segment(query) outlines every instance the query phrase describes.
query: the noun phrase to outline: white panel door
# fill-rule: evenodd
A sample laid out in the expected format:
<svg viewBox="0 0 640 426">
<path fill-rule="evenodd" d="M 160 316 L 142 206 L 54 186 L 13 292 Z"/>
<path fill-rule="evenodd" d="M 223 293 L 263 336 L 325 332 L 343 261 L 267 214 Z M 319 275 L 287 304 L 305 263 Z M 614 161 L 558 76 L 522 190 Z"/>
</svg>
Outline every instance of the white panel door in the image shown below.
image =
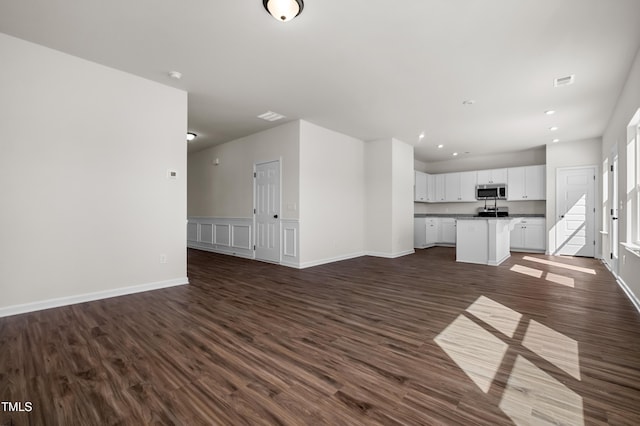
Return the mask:
<svg viewBox="0 0 640 426">
<path fill-rule="evenodd" d="M 254 206 L 255 224 L 256 259 L 266 261 L 280 263 L 280 222 L 279 216 L 280 208 L 280 164 L 278 160 L 273 162 L 263 163 L 255 165 L 255 202 Z"/>
<path fill-rule="evenodd" d="M 558 169 L 557 174 L 557 202 L 556 207 L 557 211 L 556 222 L 556 250 L 554 254 L 583 256 L 594 257 L 595 253 L 595 167 L 586 167 L 584 168 Z"/>
</svg>

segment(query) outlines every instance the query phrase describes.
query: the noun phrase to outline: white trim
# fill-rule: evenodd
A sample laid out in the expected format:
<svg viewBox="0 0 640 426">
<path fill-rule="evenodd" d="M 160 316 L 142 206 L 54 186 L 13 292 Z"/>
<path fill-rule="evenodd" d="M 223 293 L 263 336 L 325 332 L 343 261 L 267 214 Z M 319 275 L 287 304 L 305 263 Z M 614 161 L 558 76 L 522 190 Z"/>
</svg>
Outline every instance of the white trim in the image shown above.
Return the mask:
<svg viewBox="0 0 640 426">
<path fill-rule="evenodd" d="M 510 257 L 510 252 L 509 252 L 501 259 L 496 261 L 490 260 L 487 263 L 487 265 L 492 266 L 498 266 Z"/>
<path fill-rule="evenodd" d="M 99 300 L 166 288 L 176 286 L 189 284 L 189 279 L 186 277 L 169 280 L 156 282 L 96 292 L 52 299 L 0 308 L 0 318 L 8 316 L 48 309 Z"/>
<path fill-rule="evenodd" d="M 394 253 L 376 252 L 372 252 L 368 251 L 364 253 L 365 255 L 369 256 L 387 258 L 396 258 L 416 253 L 414 249 L 409 249 L 411 250 L 407 250 L 399 252 Z"/>
<path fill-rule="evenodd" d="M 300 269 L 326 264 L 339 261 L 351 259 L 364 256 L 367 253 L 363 252 L 359 252 L 336 257 L 323 259 L 312 261 L 301 263 L 297 266 Z"/>
<path fill-rule="evenodd" d="M 627 285 L 622 278 L 618 276 L 616 280 L 618 284 L 622 289 L 630 300 L 638 312 L 640 313 L 640 301 L 631 290 Z"/>
<path fill-rule="evenodd" d="M 621 245 L 629 252 L 638 257 L 640 257 L 640 246 L 639 246 L 635 244 L 624 242 L 620 242 Z"/>
</svg>

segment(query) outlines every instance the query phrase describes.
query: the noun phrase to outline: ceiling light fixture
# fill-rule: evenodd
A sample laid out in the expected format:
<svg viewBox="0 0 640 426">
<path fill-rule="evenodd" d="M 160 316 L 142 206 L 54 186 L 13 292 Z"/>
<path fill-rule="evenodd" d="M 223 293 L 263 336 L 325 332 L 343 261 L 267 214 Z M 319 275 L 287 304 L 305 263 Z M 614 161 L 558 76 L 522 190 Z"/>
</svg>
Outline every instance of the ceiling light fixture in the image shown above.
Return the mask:
<svg viewBox="0 0 640 426">
<path fill-rule="evenodd" d="M 552 142 L 554 143 L 558 143 L 560 140 L 556 138 L 557 139 L 553 139 Z"/>
<path fill-rule="evenodd" d="M 419 140 L 421 140 L 425 138 L 425 132 L 421 132 L 419 136 Z"/>
<path fill-rule="evenodd" d="M 549 110 L 545 111 L 545 114 L 548 115 L 552 115 L 556 113 L 556 111 L 554 110 Z"/>
<path fill-rule="evenodd" d="M 458 156 L 458 154 L 459 153 L 455 152 L 454 151 L 453 156 Z"/>
<path fill-rule="evenodd" d="M 263 0 L 263 5 L 268 12 L 276 19 L 282 22 L 286 22 L 294 18 L 300 14 L 304 8 L 304 4 L 303 0 Z"/>
<path fill-rule="evenodd" d="M 551 131 L 557 131 L 558 129 L 558 127 L 557 126 L 553 126 L 548 129 Z"/>
<path fill-rule="evenodd" d="M 272 111 L 268 111 L 264 113 L 257 116 L 257 118 L 260 118 L 266 121 L 270 121 L 271 122 L 279 120 L 285 118 L 285 116 L 281 114 Z"/>
<path fill-rule="evenodd" d="M 179 80 L 182 78 L 182 73 L 181 73 L 178 71 L 170 71 L 168 74 L 172 79 Z"/>
<path fill-rule="evenodd" d="M 442 144 L 440 144 L 436 147 L 439 149 L 443 148 L 445 146 Z"/>
<path fill-rule="evenodd" d="M 197 136 L 197 134 L 190 132 L 188 132 L 186 136 L 186 140 L 189 141 L 193 141 Z"/>
</svg>

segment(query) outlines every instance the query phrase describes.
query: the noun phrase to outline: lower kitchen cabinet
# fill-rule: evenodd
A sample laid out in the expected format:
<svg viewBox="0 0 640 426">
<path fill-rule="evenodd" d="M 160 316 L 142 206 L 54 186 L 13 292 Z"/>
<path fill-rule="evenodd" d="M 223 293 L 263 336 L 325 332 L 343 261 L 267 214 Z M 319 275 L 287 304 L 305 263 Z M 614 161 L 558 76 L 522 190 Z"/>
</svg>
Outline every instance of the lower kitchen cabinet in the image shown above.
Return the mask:
<svg viewBox="0 0 640 426">
<path fill-rule="evenodd" d="M 516 251 L 529 251 L 544 252 L 546 249 L 546 240 L 545 236 L 546 232 L 546 223 L 544 218 L 526 218 L 516 225 L 511 232 L 510 241 L 510 249 Z"/>
<path fill-rule="evenodd" d="M 456 244 L 456 220 L 453 218 L 440 218 L 440 242 L 448 244 Z"/>
<path fill-rule="evenodd" d="M 439 225 L 440 219 L 438 218 L 429 217 L 425 218 L 414 218 L 414 248 L 421 248 L 430 247 L 439 242 Z"/>
</svg>

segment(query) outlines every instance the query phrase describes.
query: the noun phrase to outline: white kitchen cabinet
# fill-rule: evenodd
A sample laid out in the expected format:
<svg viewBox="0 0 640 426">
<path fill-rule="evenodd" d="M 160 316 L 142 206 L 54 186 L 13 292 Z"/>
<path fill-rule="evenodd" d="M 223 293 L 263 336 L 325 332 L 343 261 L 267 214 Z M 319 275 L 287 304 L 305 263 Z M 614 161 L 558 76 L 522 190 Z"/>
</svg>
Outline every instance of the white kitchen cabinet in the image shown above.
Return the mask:
<svg viewBox="0 0 640 426">
<path fill-rule="evenodd" d="M 414 218 L 414 248 L 421 248 L 425 247 L 426 243 L 426 226 L 425 228 L 426 220 L 424 217 Z"/>
<path fill-rule="evenodd" d="M 452 218 L 441 218 L 440 221 L 440 239 L 439 237 L 441 243 L 450 244 L 456 244 L 456 220 Z"/>
<path fill-rule="evenodd" d="M 484 170 L 477 171 L 477 185 L 486 184 L 506 184 L 508 180 L 507 168 L 502 169 L 498 169 Z"/>
<path fill-rule="evenodd" d="M 421 217 L 419 218 L 414 218 L 414 248 L 422 248 L 434 246 L 439 241 L 439 223 L 440 219 L 435 217 Z"/>
<path fill-rule="evenodd" d="M 543 252 L 546 248 L 546 242 L 545 233 L 546 235 L 545 223 L 546 223 L 544 218 L 525 218 L 520 223 L 516 224 L 514 228 L 511 232 L 510 241 L 511 250 L 518 251 L 538 251 Z"/>
<path fill-rule="evenodd" d="M 537 165 L 535 166 L 517 167 L 508 169 L 508 178 L 507 197 L 509 201 L 536 200 L 545 200 L 545 172 L 546 170 L 544 165 Z"/>
<path fill-rule="evenodd" d="M 414 197 L 414 201 L 419 202 L 428 202 L 428 197 L 427 174 L 419 171 L 415 171 Z"/>
<path fill-rule="evenodd" d="M 445 174 L 445 201 L 450 202 L 471 202 L 475 201 L 476 172 L 460 172 L 456 173 L 449 173 Z"/>
<path fill-rule="evenodd" d="M 445 202 L 456 202 L 461 200 L 460 195 L 460 173 L 444 173 L 445 183 Z"/>
<path fill-rule="evenodd" d="M 445 174 L 434 174 L 435 197 L 434 202 L 442 202 L 446 201 L 445 196 Z"/>
<path fill-rule="evenodd" d="M 436 201 L 435 177 L 434 175 L 433 175 L 428 174 L 426 175 L 427 181 L 427 193 L 426 191 L 427 198 L 427 202 L 432 202 Z"/>
<path fill-rule="evenodd" d="M 460 173 L 460 193 L 461 201 L 472 202 L 476 201 L 475 187 L 477 183 L 477 172 L 473 171 L 468 172 L 464 172 Z"/>
<path fill-rule="evenodd" d="M 425 225 L 425 236 L 426 246 L 432 246 L 438 242 L 439 225 L 440 219 L 438 218 L 426 218 Z"/>
</svg>

